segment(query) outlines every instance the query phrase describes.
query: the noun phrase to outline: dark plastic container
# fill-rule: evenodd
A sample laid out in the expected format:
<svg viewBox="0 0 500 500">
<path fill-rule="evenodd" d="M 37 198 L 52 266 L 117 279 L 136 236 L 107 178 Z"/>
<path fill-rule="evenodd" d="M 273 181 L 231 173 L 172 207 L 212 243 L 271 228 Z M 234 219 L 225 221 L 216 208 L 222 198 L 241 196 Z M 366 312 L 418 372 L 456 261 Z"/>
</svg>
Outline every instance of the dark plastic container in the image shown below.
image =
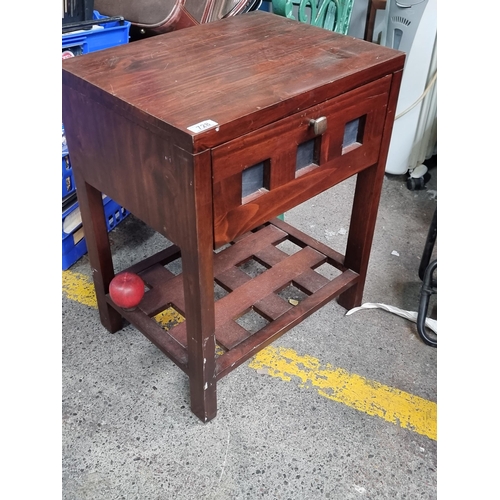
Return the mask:
<svg viewBox="0 0 500 500">
<path fill-rule="evenodd" d="M 90 20 L 93 18 L 94 4 L 94 0 L 62 0 L 62 25 L 64 26 L 70 23 L 80 22 Z"/>
</svg>

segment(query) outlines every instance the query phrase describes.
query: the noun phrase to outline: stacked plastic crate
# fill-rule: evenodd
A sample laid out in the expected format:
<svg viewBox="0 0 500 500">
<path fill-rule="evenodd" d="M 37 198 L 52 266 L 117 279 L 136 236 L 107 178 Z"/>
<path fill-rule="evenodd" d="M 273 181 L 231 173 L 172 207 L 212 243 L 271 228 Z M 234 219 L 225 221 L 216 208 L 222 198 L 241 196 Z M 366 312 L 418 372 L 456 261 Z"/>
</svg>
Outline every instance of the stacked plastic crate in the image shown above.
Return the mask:
<svg viewBox="0 0 500 500">
<path fill-rule="evenodd" d="M 62 58 L 73 57 L 118 45 L 128 43 L 129 39 L 130 22 L 126 21 L 122 18 L 113 18 L 102 16 L 96 11 L 92 10 L 93 2 L 78 0 L 63 0 Z M 87 253 L 87 249 L 70 159 L 70 153 L 66 144 L 63 123 L 62 128 L 62 269 L 66 270 Z M 129 213 L 122 207 L 108 197 L 104 195 L 103 204 L 109 232 L 120 223 Z"/>
</svg>

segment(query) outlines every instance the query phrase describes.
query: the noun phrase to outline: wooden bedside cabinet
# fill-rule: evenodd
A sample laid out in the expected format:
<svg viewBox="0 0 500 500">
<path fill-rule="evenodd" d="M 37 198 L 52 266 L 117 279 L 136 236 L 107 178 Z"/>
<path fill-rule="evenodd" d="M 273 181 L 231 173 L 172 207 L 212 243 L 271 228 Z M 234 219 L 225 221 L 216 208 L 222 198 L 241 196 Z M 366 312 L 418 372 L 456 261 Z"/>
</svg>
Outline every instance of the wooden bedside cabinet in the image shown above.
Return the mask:
<svg viewBox="0 0 500 500">
<path fill-rule="evenodd" d="M 189 376 L 192 411 L 205 423 L 216 416 L 216 383 L 224 376 L 335 297 L 347 309 L 361 304 L 363 290 L 404 61 L 400 52 L 267 13 L 258 11 L 186 29 L 63 61 L 63 113 L 101 321 L 109 332 L 119 331 L 124 317 L 171 359 Z M 106 194 L 174 244 L 128 269 L 140 275 L 148 288 L 140 305 L 133 312 L 119 308 L 107 293 L 115 274 L 101 199 L 102 193 Z M 357 178 L 345 256 L 337 252 L 275 217 L 356 174 Z M 154 317 L 171 306 L 186 319 L 166 332 Z M 256 332 L 243 328 L 237 320 L 251 310 L 266 324 Z M 295 307 L 278 294 L 291 283 L 307 296 Z M 241 270 L 242 262 L 257 261 L 264 271 L 253 278 Z M 339 271 L 332 281 L 314 270 L 325 263 Z M 174 275 L 165 266 L 181 258 L 182 274 Z M 290 255 L 279 246 L 288 240 L 301 249 Z M 226 291 L 225 297 L 214 300 L 214 283 Z"/>
</svg>

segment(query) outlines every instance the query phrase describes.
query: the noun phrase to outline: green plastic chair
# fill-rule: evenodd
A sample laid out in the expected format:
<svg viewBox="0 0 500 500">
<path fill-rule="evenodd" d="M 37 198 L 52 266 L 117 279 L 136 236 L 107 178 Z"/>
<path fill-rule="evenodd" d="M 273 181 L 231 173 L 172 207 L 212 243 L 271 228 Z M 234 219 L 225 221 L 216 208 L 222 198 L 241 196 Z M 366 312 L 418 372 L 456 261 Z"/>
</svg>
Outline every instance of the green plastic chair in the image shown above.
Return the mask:
<svg viewBox="0 0 500 500">
<path fill-rule="evenodd" d="M 291 19 L 316 26 L 345 35 L 348 32 L 354 0 L 271 0 L 273 13 Z"/>
</svg>

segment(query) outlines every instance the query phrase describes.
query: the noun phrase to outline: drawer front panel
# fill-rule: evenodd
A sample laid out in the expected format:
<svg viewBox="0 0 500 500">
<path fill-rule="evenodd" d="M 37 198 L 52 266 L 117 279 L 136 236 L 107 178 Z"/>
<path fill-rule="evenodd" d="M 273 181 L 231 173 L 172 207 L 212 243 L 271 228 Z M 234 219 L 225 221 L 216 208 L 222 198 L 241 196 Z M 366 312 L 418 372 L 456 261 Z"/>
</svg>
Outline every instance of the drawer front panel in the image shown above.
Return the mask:
<svg viewBox="0 0 500 500">
<path fill-rule="evenodd" d="M 212 150 L 212 165 L 214 212 L 214 244 L 216 248 L 303 202 L 378 161 L 380 145 L 391 78 L 388 76 L 308 109 L 217 147 Z"/>
</svg>

